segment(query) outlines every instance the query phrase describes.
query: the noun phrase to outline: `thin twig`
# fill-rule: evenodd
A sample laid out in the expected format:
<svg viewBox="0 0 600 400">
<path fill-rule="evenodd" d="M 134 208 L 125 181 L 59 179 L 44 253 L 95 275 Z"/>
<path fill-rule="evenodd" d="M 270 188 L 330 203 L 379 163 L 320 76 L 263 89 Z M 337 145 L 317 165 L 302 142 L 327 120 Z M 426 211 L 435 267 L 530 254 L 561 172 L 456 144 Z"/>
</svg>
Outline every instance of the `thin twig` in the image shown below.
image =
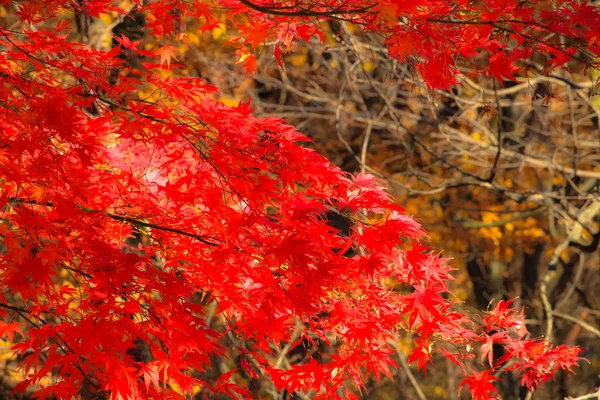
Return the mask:
<svg viewBox="0 0 600 400">
<path fill-rule="evenodd" d="M 585 269 L 585 254 L 578 250 L 579 254 L 579 261 L 576 273 L 572 283 L 567 290 L 559 302 L 556 304 L 555 309 L 561 309 L 562 307 L 567 301 L 575 291 Z"/>
<path fill-rule="evenodd" d="M 600 330 L 592 326 L 584 321 L 580 319 L 567 314 L 564 314 L 559 312 L 553 311 L 552 314 L 553 315 L 560 318 L 568 320 L 577 324 L 589 332 L 594 334 L 595 335 L 600 338 Z"/>
<path fill-rule="evenodd" d="M 396 348 L 401 366 L 408 378 L 416 392 L 420 400 L 426 400 L 426 397 L 418 382 L 415 377 L 410 368 L 406 359 L 406 356 L 399 346 L 392 342 L 390 342 L 392 346 Z"/>
<path fill-rule="evenodd" d="M 334 9 L 329 11 L 313 11 L 309 10 L 289 11 L 282 11 L 275 8 L 271 8 L 265 7 L 252 3 L 247 0 L 238 0 L 243 4 L 250 8 L 263 13 L 280 16 L 289 16 L 312 17 L 326 16 L 333 17 L 338 15 L 351 14 L 364 14 L 375 6 L 373 5 L 358 9 L 349 9 L 345 10 L 341 8 Z"/>
<path fill-rule="evenodd" d="M 545 207 L 540 206 L 532 210 L 528 210 L 523 212 L 517 213 L 512 216 L 488 223 L 484 223 L 479 221 L 466 221 L 461 224 L 465 229 L 477 229 L 497 227 L 503 226 L 514 221 L 531 217 L 541 213 L 545 211 Z"/>
<path fill-rule="evenodd" d="M 174 233 L 176 234 L 193 238 L 205 244 L 214 247 L 219 245 L 206 239 L 210 239 L 220 241 L 220 239 L 214 237 L 199 235 L 185 231 L 143 221 L 138 218 L 104 212 L 100 210 L 96 210 L 83 207 L 80 207 L 81 210 L 91 213 L 102 213 L 107 217 L 120 222 L 127 222 L 139 227 L 144 227 L 162 231 Z M 33 200 L 28 200 L 20 198 L 9 198 L 10 202 L 22 204 L 27 204 L 51 207 L 56 206 L 51 202 L 46 202 L 41 204 Z"/>
<path fill-rule="evenodd" d="M 591 393 L 590 393 L 574 398 L 570 396 L 566 397 L 565 400 L 587 400 L 596 399 L 600 400 L 600 388 L 597 392 Z"/>
</svg>

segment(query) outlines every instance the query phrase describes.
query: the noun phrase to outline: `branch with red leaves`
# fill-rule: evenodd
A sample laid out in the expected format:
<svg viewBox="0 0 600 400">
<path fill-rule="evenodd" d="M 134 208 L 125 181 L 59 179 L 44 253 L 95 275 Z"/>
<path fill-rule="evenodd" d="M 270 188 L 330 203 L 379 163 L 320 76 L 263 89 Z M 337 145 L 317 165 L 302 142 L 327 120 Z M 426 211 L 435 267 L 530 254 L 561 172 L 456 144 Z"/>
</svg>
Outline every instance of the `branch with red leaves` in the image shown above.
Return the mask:
<svg viewBox="0 0 600 400">
<path fill-rule="evenodd" d="M 488 399 L 496 394 L 494 374 L 502 369 L 517 372 L 526 388 L 534 389 L 562 370 L 570 371 L 578 364 L 580 349 L 529 338 L 522 312 L 510 308 L 511 301 L 500 301 L 480 319 L 448 300 L 449 261 L 423 244 L 427 237 L 421 226 L 396 203 L 372 174 L 347 174 L 301 143 L 309 139 L 280 119 L 255 117 L 248 102 L 231 108 L 216 100 L 216 89 L 201 79 L 160 74 L 176 53 L 170 43 L 151 53 L 123 36 L 107 53 L 69 40 L 73 22 L 56 14 L 69 7 L 89 16 L 125 12 L 109 2 L 25 1 L 14 3 L 19 34 L 2 29 L 1 75 L 6 78 L 0 92 L 0 114 L 0 191 L 2 254 L 0 261 L 0 299 L 7 336 L 17 329 L 10 321 L 26 322 L 49 311 L 57 318 L 32 326 L 20 325 L 23 335 L 15 345 L 29 374 L 18 389 L 36 386 L 38 397 L 181 398 L 185 393 L 257 398 L 247 379 L 235 379 L 237 374 L 266 379 L 279 392 L 311 393 L 315 399 L 352 399 L 371 375 L 391 374 L 395 341 L 407 331 L 417 339 L 408 359 L 425 370 L 437 351 L 457 365 L 473 399 Z M 282 12 L 278 2 L 222 1 L 227 23 L 239 29 L 238 53 L 247 66 L 254 65 L 251 52 L 273 38 L 277 43 L 276 57 L 297 43 L 324 34 L 312 18 L 327 19 L 347 15 L 362 26 L 389 37 L 388 49 L 400 61 L 413 62 L 431 89 L 455 84 L 460 62 L 491 54 L 488 66 L 470 72 L 498 79 L 515 77 L 517 63 L 537 55 L 547 57 L 546 70 L 569 61 L 585 42 L 587 51 L 597 53 L 592 34 L 574 27 L 573 18 L 585 25 L 598 11 L 571 0 L 544 13 L 566 35 L 579 37 L 578 43 L 556 44 L 539 38 L 547 32 L 532 24 L 531 4 L 515 3 L 499 8 L 493 0 L 470 3 L 467 12 L 443 1 L 399 4 L 357 1 L 299 2 Z M 137 6 L 147 17 L 147 30 L 160 40 L 178 40 L 184 17 L 202 18 L 208 30 L 215 20 L 214 10 L 202 1 L 179 2 L 175 13 L 171 2 L 158 0 Z M 318 350 L 319 362 L 310 356 L 288 364 L 277 358 L 311 346 Z M 329 212 L 342 213 L 361 225 L 343 231 L 326 219 Z M 207 378 L 216 358 L 241 365 L 212 380 Z M 151 239 L 132 249 L 124 249 L 136 227 L 151 230 Z M 218 304 L 214 312 L 227 323 L 207 325 L 206 293 Z M 121 52 L 123 48 L 143 61 L 143 68 L 129 67 Z M 512 26 L 508 31 L 489 24 L 470 24 L 475 17 Z M 136 91 L 152 88 L 154 101 L 139 101 Z M 148 358 L 136 358 L 134 349 L 143 341 Z M 493 345 L 503 346 L 504 355 L 494 360 Z M 440 25 L 435 19 L 465 22 Z M 274 359 L 273 348 L 287 349 Z"/>
</svg>

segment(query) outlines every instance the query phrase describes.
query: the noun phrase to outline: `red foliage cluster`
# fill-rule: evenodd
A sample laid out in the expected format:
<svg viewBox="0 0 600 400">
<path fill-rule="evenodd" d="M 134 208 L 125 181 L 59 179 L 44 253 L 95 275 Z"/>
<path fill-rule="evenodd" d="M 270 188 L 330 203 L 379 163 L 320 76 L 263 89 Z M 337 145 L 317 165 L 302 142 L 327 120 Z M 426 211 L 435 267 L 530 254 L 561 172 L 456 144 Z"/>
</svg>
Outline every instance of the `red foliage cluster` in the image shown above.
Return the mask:
<svg viewBox="0 0 600 400">
<path fill-rule="evenodd" d="M 298 143 L 308 139 L 281 120 L 254 118 L 247 103 L 232 109 L 215 100 L 215 88 L 196 78 L 161 78 L 157 71 L 172 60 L 172 48 L 165 47 L 139 71 L 131 72 L 115 50 L 106 53 L 67 39 L 72 22 L 55 14 L 62 9 L 73 9 L 74 1 L 18 1 L 20 19 L 36 26 L 19 32 L 0 27 L 0 204 L 2 208 L 0 278 L 1 334 L 24 331 L 15 347 L 28 374 L 19 391 L 53 373 L 56 383 L 42 387 L 37 396 L 67 399 L 87 393 L 106 393 L 113 399 L 176 398 L 200 385 L 207 392 L 252 397 L 244 385 L 230 383 L 230 373 L 215 381 L 205 381 L 198 374 L 210 368 L 212 356 L 225 354 L 221 338 L 245 343 L 243 367 L 249 375 L 270 378 L 278 389 L 316 391 L 324 398 L 354 397 L 344 382 L 349 379 L 360 388 L 367 373 L 387 374 L 394 364 L 389 343 L 408 330 L 418 339 L 410 358 L 424 369 L 436 350 L 460 366 L 472 397 L 485 400 L 494 394 L 494 372 L 502 367 L 519 373 L 525 386 L 533 389 L 560 369 L 570 369 L 577 364 L 579 349 L 529 339 L 522 315 L 502 301 L 479 322 L 448 300 L 449 265 L 420 242 L 426 237 L 419 225 L 393 202 L 372 176 L 346 174 L 319 155 Z M 349 1 L 297 2 L 290 8 L 279 2 L 252 3 L 222 0 L 247 45 L 257 46 L 273 36 L 285 50 L 296 40 L 320 33 L 313 19 L 343 15 L 389 36 L 390 52 L 400 60 L 412 60 L 432 88 L 454 83 L 456 58 L 492 51 L 487 67 L 472 71 L 498 77 L 511 75 L 515 60 L 531 59 L 533 52 L 548 57 L 548 67 L 564 64 L 584 42 L 590 51 L 599 52 L 590 29 L 598 32 L 598 10 L 576 1 L 563 1 L 558 9 L 546 2 Z M 211 7 L 204 1 L 139 1 L 156 36 L 179 34 L 184 15 L 203 18 L 211 28 Z M 300 323 L 302 340 L 336 342 L 326 361 L 282 367 L 272 361 L 273 350 L 290 339 Z M 353 214 L 356 226 L 347 238 L 323 219 L 328 212 Z M 76 11 L 93 15 L 119 9 L 109 0 L 83 1 Z M 215 301 L 227 331 L 207 327 L 203 301 Z M 143 248 L 123 251 L 124 242 L 133 230 L 143 231 L 148 239 Z M 545 28 L 562 36 L 577 35 L 579 42 L 552 45 L 539 36 Z M 149 362 L 135 361 L 130 351 L 140 339 L 149 346 L 153 357 Z M 162 98 L 151 103 L 127 94 L 150 84 Z M 148 57 L 138 44 L 121 38 L 121 46 Z M 505 357 L 493 360 L 491 344 L 503 346 Z M 489 366 L 474 358 L 479 347 Z M 512 34 L 497 27 L 507 25 L 518 33 Z"/>
<path fill-rule="evenodd" d="M 543 0 L 512 0 L 504 1 L 490 0 L 460 1 L 438 0 L 296 0 L 291 3 L 278 0 L 232 0 L 223 0 L 219 2 L 231 10 L 229 17 L 243 16 L 242 22 L 236 24 L 248 44 L 254 47 L 269 37 L 277 38 L 276 56 L 282 49 L 289 49 L 297 39 L 307 39 L 312 35 L 323 35 L 313 18 L 344 18 L 384 36 L 391 56 L 402 62 L 411 62 L 430 88 L 446 88 L 457 83 L 458 67 L 468 76 L 484 75 L 491 78 L 515 80 L 513 74 L 518 71 L 550 74 L 555 68 L 563 66 L 573 59 L 595 68 L 600 48 L 598 34 L 600 27 L 600 11 L 588 1 L 567 0 L 556 3 Z M 246 18 L 253 20 L 252 27 L 245 24 Z"/>
</svg>

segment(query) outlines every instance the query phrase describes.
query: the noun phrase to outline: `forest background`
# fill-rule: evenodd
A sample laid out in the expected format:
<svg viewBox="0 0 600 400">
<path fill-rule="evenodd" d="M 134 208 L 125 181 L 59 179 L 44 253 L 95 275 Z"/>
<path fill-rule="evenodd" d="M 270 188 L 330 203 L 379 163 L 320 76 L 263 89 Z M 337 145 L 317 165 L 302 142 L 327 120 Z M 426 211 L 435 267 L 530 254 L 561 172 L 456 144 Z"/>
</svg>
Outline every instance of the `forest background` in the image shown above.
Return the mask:
<svg viewBox="0 0 600 400">
<path fill-rule="evenodd" d="M 429 90 L 411 66 L 389 57 L 381 36 L 367 33 L 347 21 L 322 22 L 325 44 L 316 39 L 297 43 L 281 57 L 281 66 L 267 47 L 254 59 L 240 53 L 231 41 L 237 37 L 235 29 L 222 22 L 207 32 L 194 20 L 186 21 L 181 43 L 156 42 L 146 31 L 144 18 L 123 18 L 116 13 L 77 22 L 85 26 L 84 41 L 99 49 L 112 49 L 124 40 L 137 41 L 150 52 L 173 45 L 164 76 L 201 76 L 221 90 L 220 101 L 231 107 L 250 100 L 256 116 L 282 116 L 314 141 L 311 146 L 348 172 L 371 173 L 384 181 L 397 202 L 418 219 L 428 231 L 431 245 L 453 259 L 456 279 L 450 290 L 476 312 L 487 308 L 492 300 L 516 298 L 515 307 L 525 307 L 529 329 L 534 336 L 550 335 L 555 342 L 583 346 L 590 364 L 583 363 L 575 376 L 559 375 L 536 394 L 536 398 L 555 399 L 592 392 L 600 385 L 600 219 L 600 98 L 597 94 L 597 72 L 584 71 L 584 66 L 574 60 L 544 76 L 531 77 L 521 74 L 511 79 L 497 75 L 503 82 L 493 79 L 460 77 L 461 84 L 449 90 Z M 436 358 L 425 374 L 415 368 L 393 370 L 394 380 L 370 381 L 363 399 L 453 399 L 459 382 L 450 361 Z M 10 342 L 5 341 L 3 349 L 3 381 L 9 389 L 20 376 L 11 364 Z M 501 393 L 505 399 L 525 397 L 517 381 L 502 381 Z M 8 27 L 17 22 L 14 7 L 0 7 L 0 25 Z M 398 363 L 405 366 L 411 340 L 409 336 L 398 348 Z M 133 68 L 143 68 L 135 56 L 128 59 Z M 140 92 L 138 97 L 153 101 L 155 94 Z M 135 13 L 133 4 L 124 2 L 121 7 Z M 255 63 L 253 75 L 247 72 L 248 62 Z M 483 65 L 490 61 L 483 56 L 479 62 Z M 546 315 L 553 321 L 547 330 Z"/>
</svg>

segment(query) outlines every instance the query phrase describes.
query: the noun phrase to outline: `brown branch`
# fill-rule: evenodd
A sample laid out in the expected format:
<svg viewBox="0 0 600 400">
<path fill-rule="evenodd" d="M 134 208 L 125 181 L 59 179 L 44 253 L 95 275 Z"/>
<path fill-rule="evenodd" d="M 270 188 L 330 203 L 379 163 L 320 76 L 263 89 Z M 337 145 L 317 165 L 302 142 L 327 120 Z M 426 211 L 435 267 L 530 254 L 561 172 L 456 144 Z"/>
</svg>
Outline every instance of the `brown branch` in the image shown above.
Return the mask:
<svg viewBox="0 0 600 400">
<path fill-rule="evenodd" d="M 28 57 L 36 61 L 49 66 L 59 69 L 65 69 L 48 61 L 42 59 L 33 55 L 12 41 L 6 34 L 4 29 L 0 29 L 0 34 L 14 47 L 18 50 L 23 53 Z"/>
<path fill-rule="evenodd" d="M 502 151 L 502 139 L 504 132 L 503 126 L 504 118 L 499 95 L 496 86 L 498 82 L 494 81 L 494 95 L 496 103 L 497 111 L 498 122 L 497 131 L 497 151 L 495 155 L 494 161 L 487 181 L 491 183 L 494 181 L 497 172 L 497 168 L 499 163 Z"/>
<path fill-rule="evenodd" d="M 486 228 L 499 227 L 520 219 L 524 219 L 541 213 L 546 209 L 543 207 L 538 207 L 534 209 L 522 212 L 516 214 L 512 216 L 492 222 L 488 223 L 484 223 L 477 221 L 466 221 L 461 224 L 465 229 L 479 229 Z"/>
<path fill-rule="evenodd" d="M 137 218 L 104 212 L 103 211 L 80 207 L 81 210 L 91 213 L 101 213 L 107 217 L 117 221 L 130 223 L 139 227 L 149 228 L 172 233 L 193 238 L 205 244 L 214 247 L 219 245 L 216 243 L 208 240 L 206 238 L 220 241 L 220 239 L 213 237 L 200 235 L 177 229 L 151 223 L 145 222 Z M 28 200 L 20 198 L 9 198 L 9 202 L 23 204 L 27 204 L 51 207 L 56 206 L 51 202 L 39 203 L 33 200 Z"/>
<path fill-rule="evenodd" d="M 201 242 L 210 246 L 218 246 L 218 244 L 204 239 L 209 236 L 203 236 L 184 231 L 178 229 L 166 227 L 159 225 L 148 223 L 132 217 L 128 217 L 120 215 L 113 214 L 107 213 L 103 213 L 108 217 L 118 221 L 127 222 L 131 223 L 138 226 L 159 230 L 173 233 L 193 238 Z M 212 239 L 219 240 L 219 239 L 213 237 L 209 237 Z"/>
<path fill-rule="evenodd" d="M 565 400 L 591 400 L 596 399 L 600 400 L 600 388 L 599 390 L 593 393 L 589 393 L 575 398 L 570 396 L 566 397 Z"/>
<path fill-rule="evenodd" d="M 334 9 L 330 11 L 311 11 L 307 10 L 293 11 L 281 11 L 280 9 L 264 7 L 253 3 L 247 0 L 238 0 L 243 4 L 252 9 L 264 13 L 278 16 L 301 17 L 309 17 L 330 16 L 328 17 L 347 14 L 364 14 L 375 6 L 373 5 L 358 9 L 349 9 L 345 10 L 341 8 Z"/>
<path fill-rule="evenodd" d="M 567 314 L 562 313 L 554 311 L 553 310 L 552 315 L 553 315 L 560 318 L 568 320 L 577 324 L 586 330 L 600 338 L 600 330 L 592 326 L 584 321 L 580 319 Z"/>
</svg>

